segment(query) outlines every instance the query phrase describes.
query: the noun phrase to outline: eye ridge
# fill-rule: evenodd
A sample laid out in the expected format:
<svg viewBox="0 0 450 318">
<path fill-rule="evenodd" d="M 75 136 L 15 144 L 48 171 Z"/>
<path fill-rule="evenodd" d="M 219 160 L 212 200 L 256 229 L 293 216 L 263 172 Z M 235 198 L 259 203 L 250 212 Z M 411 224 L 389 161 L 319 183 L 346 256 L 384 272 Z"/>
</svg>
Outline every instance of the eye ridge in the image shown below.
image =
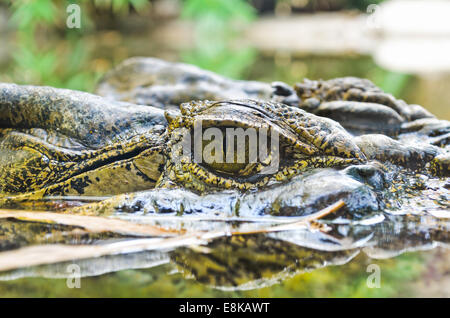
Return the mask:
<svg viewBox="0 0 450 318">
<path fill-rule="evenodd" d="M 215 106 L 217 106 L 221 104 L 229 104 L 239 106 L 241 106 L 252 109 L 258 112 L 259 113 L 263 114 L 268 117 L 267 118 L 271 119 L 273 116 L 273 114 L 267 112 L 263 109 L 254 107 L 253 105 L 242 103 L 244 102 L 232 101 L 218 101 L 214 103 L 209 107 L 211 108 Z"/>
</svg>

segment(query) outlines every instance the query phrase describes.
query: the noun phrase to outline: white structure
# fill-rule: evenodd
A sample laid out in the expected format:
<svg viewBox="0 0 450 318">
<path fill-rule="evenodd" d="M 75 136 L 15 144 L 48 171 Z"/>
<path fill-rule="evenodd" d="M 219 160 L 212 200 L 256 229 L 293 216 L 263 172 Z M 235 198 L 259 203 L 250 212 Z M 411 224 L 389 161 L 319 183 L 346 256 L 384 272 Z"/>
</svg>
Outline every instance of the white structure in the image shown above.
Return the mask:
<svg viewBox="0 0 450 318">
<path fill-rule="evenodd" d="M 384 3 L 376 8 L 372 18 L 374 23 L 373 27 L 381 36 L 373 52 L 374 58 L 379 65 L 391 70 L 408 73 L 422 73 L 450 71 L 450 1 L 440 0 L 393 0 Z"/>
</svg>

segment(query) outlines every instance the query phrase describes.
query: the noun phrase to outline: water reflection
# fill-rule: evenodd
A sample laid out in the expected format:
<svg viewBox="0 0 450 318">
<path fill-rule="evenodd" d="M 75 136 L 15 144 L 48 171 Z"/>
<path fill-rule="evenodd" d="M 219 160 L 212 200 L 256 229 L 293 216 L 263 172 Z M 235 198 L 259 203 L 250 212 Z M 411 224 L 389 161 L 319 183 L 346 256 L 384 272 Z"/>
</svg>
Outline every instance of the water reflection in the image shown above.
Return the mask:
<svg viewBox="0 0 450 318">
<path fill-rule="evenodd" d="M 254 236 L 236 236 L 228 238 L 219 238 L 207 246 L 208 252 L 192 249 L 182 249 L 175 251 L 172 255 L 172 260 L 181 267 L 184 274 L 192 277 L 199 282 L 224 290 L 241 290 L 256 289 L 267 287 L 303 272 L 330 265 L 343 265 L 357 255 L 359 251 L 355 249 L 349 250 L 330 252 L 319 251 L 302 247 L 292 243 L 265 235 L 256 235 Z"/>
<path fill-rule="evenodd" d="M 375 215 L 354 223 L 345 222 L 341 219 L 328 220 L 328 232 L 306 228 L 289 231 L 243 235 L 221 236 L 211 239 L 205 244 L 143 252 L 108 255 L 91 259 L 74 260 L 82 269 L 81 273 L 83 277 L 100 275 L 126 269 L 155 267 L 166 263 L 172 264 L 186 278 L 192 278 L 196 281 L 212 287 L 230 291 L 235 290 L 257 289 L 280 283 L 301 273 L 326 266 L 345 264 L 362 251 L 372 259 L 386 259 L 408 252 L 432 249 L 438 246 L 446 247 L 450 242 L 449 229 L 450 219 L 439 219 L 432 216 L 390 215 L 385 213 L 385 218 L 380 218 Z M 1 280 L 8 280 L 32 276 L 41 276 L 55 278 L 70 277 L 66 269 L 71 262 L 64 262 L 2 272 L 0 276 Z M 48 225 L 32 223 L 38 234 L 33 240 L 28 239 L 30 245 L 43 244 L 41 234 Z M 52 227 L 53 236 L 47 233 L 47 243 L 52 243 L 52 237 L 59 238 L 67 229 Z M 98 238 L 90 244 L 114 244 L 114 238 Z M 230 224 L 219 222 L 222 226 L 236 228 L 245 227 L 245 222 L 236 221 Z M 15 221 L 3 221 L 1 225 L 2 232 L 12 227 Z M 70 244 L 86 244 L 87 240 L 71 240 Z M 161 217 L 159 223 L 165 218 Z M 15 237 L 19 240 L 24 238 Z"/>
</svg>

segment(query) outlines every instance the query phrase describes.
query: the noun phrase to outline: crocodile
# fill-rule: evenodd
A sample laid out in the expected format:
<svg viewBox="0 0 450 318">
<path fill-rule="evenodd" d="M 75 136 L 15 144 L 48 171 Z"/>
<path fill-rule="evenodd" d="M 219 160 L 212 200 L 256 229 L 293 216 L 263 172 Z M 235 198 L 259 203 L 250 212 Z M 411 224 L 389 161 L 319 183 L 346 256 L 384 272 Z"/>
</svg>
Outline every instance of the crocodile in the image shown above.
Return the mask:
<svg viewBox="0 0 450 318">
<path fill-rule="evenodd" d="M 2 202 L 4 206 L 19 202 L 31 202 L 50 197 L 79 196 L 110 196 L 158 188 L 178 188 L 202 195 L 213 193 L 220 196 L 224 190 L 234 190 L 253 201 L 259 193 L 275 193 L 277 188 L 286 187 L 286 182 L 305 182 L 305 178 L 313 179 L 328 167 L 329 180 L 350 178 L 370 187 L 364 191 L 374 197 L 373 189 L 380 190 L 392 175 L 386 172 L 400 168 L 433 176 L 448 177 L 450 122 L 436 118 L 419 105 L 410 105 L 387 94 L 366 79 L 341 78 L 324 81 L 305 81 L 292 87 L 280 82 L 270 84 L 230 80 L 193 66 L 147 58 L 134 58 L 124 62 L 105 76 L 96 90 L 101 96 L 55 88 L 1 84 L 0 147 L 2 154 L 0 166 Z M 277 169 L 269 174 L 261 172 L 275 158 L 266 158 L 266 162 L 199 163 L 192 159 L 192 151 L 182 155 L 179 149 L 198 121 L 203 122 L 203 130 L 210 128 L 226 129 L 243 128 L 276 133 L 279 139 Z M 343 192 L 336 189 L 331 190 L 333 200 L 351 190 L 342 185 Z M 179 104 L 177 109 L 164 107 Z M 330 202 L 321 196 L 317 201 Z M 318 196 L 308 192 L 305 197 Z M 311 209 L 321 207 L 311 204 Z"/>
<path fill-rule="evenodd" d="M 434 228 L 421 223 L 421 217 L 409 217 L 407 223 L 416 227 L 405 226 L 405 234 L 387 246 L 383 236 L 405 222 L 404 216 L 411 214 L 439 216 L 449 209 L 450 122 L 438 119 L 419 105 L 410 105 L 384 92 L 368 80 L 353 78 L 312 81 L 306 79 L 292 87 L 282 82 L 266 83 L 228 79 L 193 66 L 147 58 L 133 58 L 122 63 L 106 75 L 99 83 L 96 94 L 46 87 L 0 83 L 0 208 L 53 209 L 73 213 L 103 215 L 121 215 L 174 214 L 195 230 L 205 224 L 201 222 L 190 222 L 185 217 L 231 217 L 244 220 L 270 216 L 293 217 L 311 214 L 340 200 L 346 202 L 338 217 L 357 222 L 378 212 L 389 216 L 388 222 L 378 221 L 375 235 L 379 249 L 401 251 L 417 243 L 413 238 L 428 232 L 425 241 L 448 242 L 448 231 L 443 227 Z M 225 162 L 216 159 L 216 155 L 226 153 L 229 145 L 226 132 L 240 130 L 244 139 L 243 160 L 233 155 Z M 200 278 L 213 284 L 235 283 L 227 271 L 227 261 L 218 254 L 213 259 L 224 269 L 221 274 Z M 257 144 L 267 142 L 268 153 L 251 161 L 251 132 L 255 133 Z M 197 274 L 200 264 L 186 260 L 187 255 L 175 253 L 174 261 Z M 355 226 L 342 235 L 336 227 L 331 233 L 358 238 L 367 234 L 367 228 L 360 230 Z M 302 243 L 312 251 L 333 238 L 328 237 Z M 211 158 L 196 158 L 196 146 L 201 154 L 207 154 Z M 269 242 L 256 235 L 252 242 Z M 247 238 L 238 244 L 250 244 Z M 298 251 L 292 250 L 292 261 Z M 206 138 L 208 131 L 215 133 Z"/>
</svg>

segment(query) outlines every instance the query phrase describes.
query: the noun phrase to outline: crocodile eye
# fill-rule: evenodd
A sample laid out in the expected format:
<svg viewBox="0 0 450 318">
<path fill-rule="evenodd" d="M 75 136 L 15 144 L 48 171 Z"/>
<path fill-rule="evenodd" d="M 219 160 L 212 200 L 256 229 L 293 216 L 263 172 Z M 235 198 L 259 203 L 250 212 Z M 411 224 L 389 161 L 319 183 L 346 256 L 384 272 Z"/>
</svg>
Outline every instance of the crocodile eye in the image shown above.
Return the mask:
<svg viewBox="0 0 450 318">
<path fill-rule="evenodd" d="M 195 162 L 209 170 L 228 175 L 243 177 L 249 177 L 259 172 L 270 164 L 274 156 L 278 154 L 278 148 L 274 149 L 276 145 L 271 139 L 265 131 L 249 128 L 245 129 L 237 127 L 224 127 L 216 128 L 213 127 L 202 130 L 201 151 L 201 155 L 194 156 Z M 199 140 L 193 140 L 195 144 Z"/>
</svg>

